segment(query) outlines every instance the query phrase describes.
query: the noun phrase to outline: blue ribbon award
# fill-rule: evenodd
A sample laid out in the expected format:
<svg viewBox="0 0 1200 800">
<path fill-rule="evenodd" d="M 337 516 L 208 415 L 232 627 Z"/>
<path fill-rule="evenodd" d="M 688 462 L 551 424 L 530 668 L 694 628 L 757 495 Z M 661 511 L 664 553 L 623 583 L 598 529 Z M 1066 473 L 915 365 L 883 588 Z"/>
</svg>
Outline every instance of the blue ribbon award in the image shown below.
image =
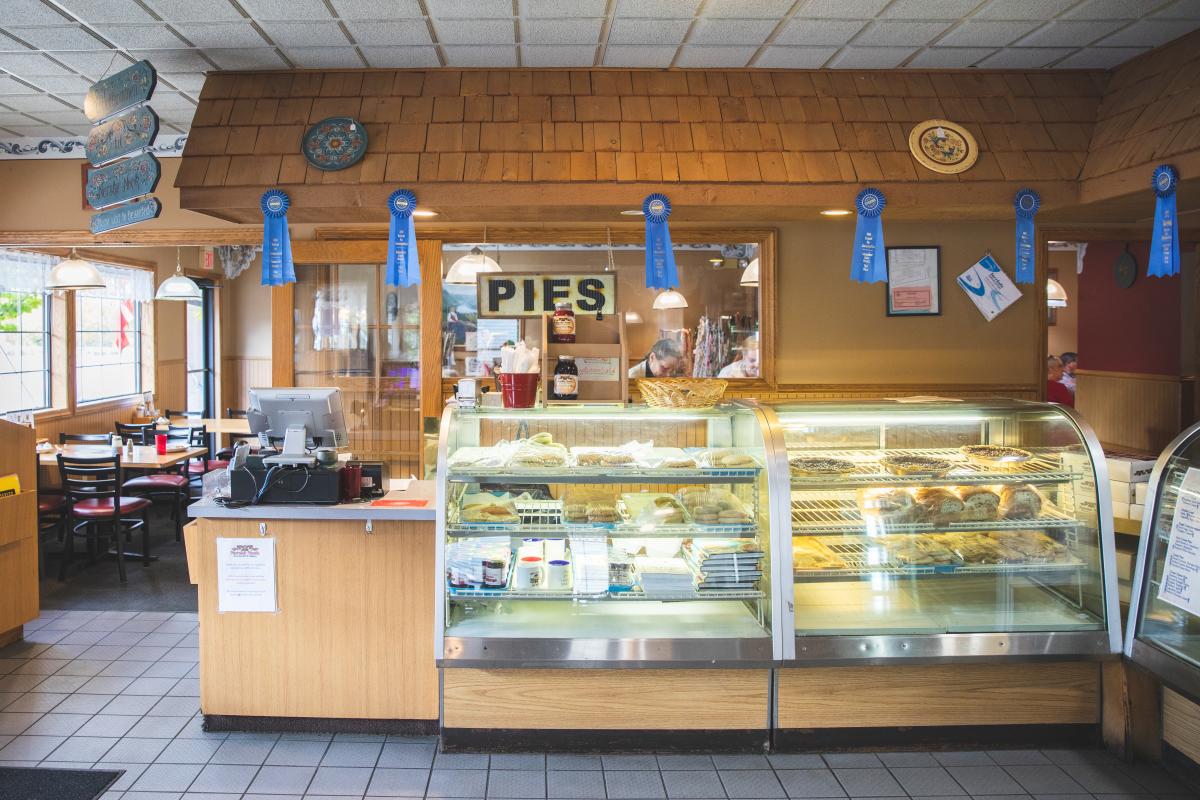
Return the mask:
<svg viewBox="0 0 1200 800">
<path fill-rule="evenodd" d="M 1153 176 L 1153 186 L 1156 196 L 1154 223 L 1148 269 L 1148 275 L 1155 277 L 1169 277 L 1180 273 L 1180 251 L 1177 221 L 1177 209 L 1175 192 L 1178 181 L 1178 172 L 1171 165 L 1161 165 L 1155 169 Z"/>
<path fill-rule="evenodd" d="M 673 289 L 679 285 L 677 271 L 667 222 L 671 212 L 670 201 L 664 194 L 655 193 L 647 196 L 643 204 L 646 234 L 645 257 L 646 287 L 654 289 Z"/>
<path fill-rule="evenodd" d="M 1016 261 L 1015 278 L 1017 284 L 1033 284 L 1035 280 L 1035 255 L 1034 218 L 1040 206 L 1040 196 L 1031 189 L 1023 188 L 1018 191 L 1014 198 L 1014 203 L 1016 222 L 1016 234 L 1015 243 Z"/>
<path fill-rule="evenodd" d="M 856 226 L 851 272 L 852 280 L 862 283 L 887 282 L 886 251 L 884 241 L 881 215 L 886 205 L 886 199 L 882 192 L 875 188 L 865 188 L 856 196 L 855 205 L 858 214 Z"/>
<path fill-rule="evenodd" d="M 264 216 L 264 232 L 262 256 L 262 285 L 277 286 L 296 282 L 286 215 L 290 202 L 287 194 L 277 189 L 270 189 L 261 196 L 260 206 Z"/>
<path fill-rule="evenodd" d="M 416 197 L 412 191 L 405 189 L 398 189 L 388 197 L 388 209 L 390 217 L 389 243 L 385 279 L 388 286 L 408 287 L 420 284 L 420 276 L 413 214 L 416 208 Z"/>
</svg>

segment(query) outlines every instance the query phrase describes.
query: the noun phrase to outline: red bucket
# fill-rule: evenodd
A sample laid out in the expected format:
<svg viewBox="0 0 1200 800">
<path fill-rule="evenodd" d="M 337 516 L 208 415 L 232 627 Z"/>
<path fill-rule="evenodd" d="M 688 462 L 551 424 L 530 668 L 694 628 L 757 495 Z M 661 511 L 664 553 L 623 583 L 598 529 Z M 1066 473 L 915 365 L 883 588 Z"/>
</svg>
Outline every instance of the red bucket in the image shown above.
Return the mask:
<svg viewBox="0 0 1200 800">
<path fill-rule="evenodd" d="M 504 408 L 532 408 L 535 404 L 539 377 L 539 373 L 500 373 L 497 377 L 500 386 Z"/>
</svg>

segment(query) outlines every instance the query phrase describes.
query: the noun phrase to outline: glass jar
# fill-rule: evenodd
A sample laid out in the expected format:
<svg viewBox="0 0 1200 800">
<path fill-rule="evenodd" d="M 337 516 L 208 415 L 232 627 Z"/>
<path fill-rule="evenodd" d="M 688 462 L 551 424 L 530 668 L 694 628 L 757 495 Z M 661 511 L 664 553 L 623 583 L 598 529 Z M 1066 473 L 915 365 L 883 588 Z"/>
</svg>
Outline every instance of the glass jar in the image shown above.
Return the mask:
<svg viewBox="0 0 1200 800">
<path fill-rule="evenodd" d="M 578 368 L 575 362 L 575 356 L 559 355 L 555 369 L 551 396 L 551 400 L 565 400 L 572 401 L 578 399 Z"/>
<path fill-rule="evenodd" d="M 555 311 L 551 320 L 551 334 L 550 341 L 554 343 L 576 343 L 576 322 L 573 307 L 571 301 L 559 301 L 555 306 Z"/>
</svg>

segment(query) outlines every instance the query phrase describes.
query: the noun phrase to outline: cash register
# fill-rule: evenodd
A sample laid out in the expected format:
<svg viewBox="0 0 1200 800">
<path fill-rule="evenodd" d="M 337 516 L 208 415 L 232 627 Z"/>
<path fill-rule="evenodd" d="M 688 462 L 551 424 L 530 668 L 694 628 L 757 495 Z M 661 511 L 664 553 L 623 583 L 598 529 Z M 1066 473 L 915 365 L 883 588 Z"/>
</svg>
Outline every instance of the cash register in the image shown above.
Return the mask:
<svg viewBox="0 0 1200 800">
<path fill-rule="evenodd" d="M 340 497 L 340 463 L 320 464 L 314 453 L 317 448 L 341 449 L 348 446 L 349 440 L 339 389 L 328 387 L 307 388 L 268 388 L 250 389 L 247 419 L 252 434 L 258 436 L 263 448 L 258 455 L 248 455 L 245 448 L 240 448 L 229 468 L 230 501 L 238 505 L 266 503 L 319 504 L 336 504 Z"/>
</svg>

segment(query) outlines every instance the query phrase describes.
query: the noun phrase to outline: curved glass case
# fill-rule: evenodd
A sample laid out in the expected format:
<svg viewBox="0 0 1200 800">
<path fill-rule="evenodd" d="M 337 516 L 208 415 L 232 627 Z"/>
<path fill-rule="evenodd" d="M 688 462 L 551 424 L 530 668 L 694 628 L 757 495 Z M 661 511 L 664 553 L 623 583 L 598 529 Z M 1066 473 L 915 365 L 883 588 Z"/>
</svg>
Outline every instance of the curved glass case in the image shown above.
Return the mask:
<svg viewBox="0 0 1200 800">
<path fill-rule="evenodd" d="M 773 635 L 772 576 L 771 509 L 763 412 L 751 406 L 733 404 L 697 411 L 585 405 L 527 409 L 448 409 L 443 419 L 438 461 L 439 586 L 437 652 L 441 666 L 617 666 L 625 664 L 768 665 L 781 656 L 779 638 Z"/>
<path fill-rule="evenodd" d="M 771 470 L 787 483 L 776 515 L 791 525 L 791 558 L 777 557 L 779 587 L 792 584 L 784 610 L 785 660 L 846 662 L 890 659 L 1109 654 L 1120 650 L 1111 519 L 1109 489 L 1103 454 L 1091 433 L 1065 407 L 1016 401 L 874 400 L 767 404 L 776 458 Z"/>
<path fill-rule="evenodd" d="M 1130 607 L 1125 652 L 1133 661 L 1146 667 L 1172 688 L 1200 702 L 1200 519 L 1200 424 L 1180 435 L 1159 457 L 1149 482 Z"/>
</svg>

